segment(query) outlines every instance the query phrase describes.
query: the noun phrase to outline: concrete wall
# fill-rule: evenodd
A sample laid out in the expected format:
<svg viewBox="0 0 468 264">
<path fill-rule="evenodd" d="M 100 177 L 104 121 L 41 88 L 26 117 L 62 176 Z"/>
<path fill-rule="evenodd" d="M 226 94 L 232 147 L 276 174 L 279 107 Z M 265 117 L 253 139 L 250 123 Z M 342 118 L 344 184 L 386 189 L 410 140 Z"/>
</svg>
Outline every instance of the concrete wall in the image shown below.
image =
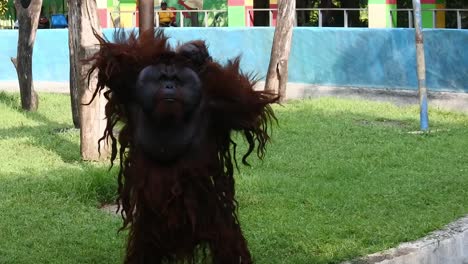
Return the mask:
<svg viewBox="0 0 468 264">
<path fill-rule="evenodd" d="M 331 86 L 345 86 L 369 88 L 402 89 L 416 90 L 417 86 L 414 40 L 414 31 L 410 29 L 365 29 L 325 28 L 295 28 L 290 64 L 289 82 Z M 204 39 L 208 43 L 211 54 L 217 60 L 224 62 L 228 59 L 241 54 L 243 70 L 256 72 L 260 77 L 265 77 L 268 65 L 274 28 L 170 28 L 166 31 L 174 43 L 195 39 Z M 466 47 L 468 40 L 468 30 L 435 30 L 425 30 L 427 73 L 427 85 L 431 91 L 441 91 L 468 92 L 468 53 Z M 68 82 L 69 71 L 67 29 L 38 30 L 33 59 L 34 81 Z M 17 30 L 0 30 L 0 81 L 16 81 L 16 73 L 9 58 L 16 56 Z M 112 37 L 112 30 L 105 30 L 106 36 Z"/>
<path fill-rule="evenodd" d="M 427 236 L 416 241 L 404 243 L 395 248 L 369 255 L 362 258 L 342 263 L 343 264 L 464 264 L 468 263 L 468 217 L 465 216 L 440 230 L 433 232 Z"/>
</svg>

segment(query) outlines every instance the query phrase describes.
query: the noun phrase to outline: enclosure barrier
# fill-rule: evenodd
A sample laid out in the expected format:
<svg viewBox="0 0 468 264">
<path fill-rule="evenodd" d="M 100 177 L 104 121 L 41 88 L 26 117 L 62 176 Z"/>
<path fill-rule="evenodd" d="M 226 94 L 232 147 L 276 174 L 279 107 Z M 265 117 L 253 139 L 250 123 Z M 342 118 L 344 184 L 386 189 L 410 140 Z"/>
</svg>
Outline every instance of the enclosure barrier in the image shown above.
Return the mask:
<svg viewBox="0 0 468 264">
<path fill-rule="evenodd" d="M 368 14 L 368 8 L 296 8 L 295 26 L 298 26 L 297 21 L 297 12 L 302 11 L 306 11 L 315 12 L 318 16 L 318 27 L 322 27 L 324 24 L 323 18 L 325 12 L 343 12 L 343 18 L 344 22 L 343 27 L 349 27 L 349 12 L 359 12 L 362 14 Z M 463 29 L 462 20 L 463 14 L 466 13 L 468 17 L 468 9 L 462 9 L 444 8 L 442 9 L 422 9 L 421 12 L 432 12 L 432 21 L 433 19 L 432 27 L 435 28 L 436 26 L 436 16 L 438 12 L 445 12 L 456 13 L 457 29 Z M 253 17 L 256 12 L 268 12 L 269 16 L 269 26 L 274 26 L 274 15 L 278 12 L 277 8 L 254 8 L 248 10 L 247 21 L 247 26 L 253 26 L 254 22 Z M 408 9 L 391 9 L 389 13 L 390 18 L 395 17 L 398 11 L 403 11 L 408 13 L 408 20 L 409 22 L 408 27 L 410 28 L 414 27 L 413 18 L 413 9 Z M 392 27 L 397 27 L 394 19 L 390 19 L 392 22 Z"/>
<path fill-rule="evenodd" d="M 432 12 L 432 27 L 434 28 L 436 27 L 437 17 L 437 12 L 455 12 L 457 17 L 456 22 L 457 20 L 457 29 L 462 29 L 462 13 L 466 13 L 468 17 L 468 9 L 455 9 L 439 8 L 437 9 L 421 9 L 421 12 Z M 398 12 L 407 12 L 408 18 L 408 28 L 412 28 L 414 27 L 413 18 L 413 9 L 406 8 L 403 8 L 399 9 L 391 9 L 389 14 L 391 18 L 393 15 L 397 15 Z M 393 24 L 394 22 L 392 18 L 391 20 L 392 22 L 392 27 L 397 27 L 397 25 Z"/>
<path fill-rule="evenodd" d="M 344 27 L 347 28 L 349 23 L 348 15 L 350 11 L 356 11 L 363 12 L 367 14 L 369 9 L 365 8 L 296 8 L 296 18 L 297 16 L 297 11 L 313 11 L 318 12 L 318 26 L 321 27 L 323 26 L 323 12 L 332 11 L 342 11 L 343 13 L 344 23 Z M 297 20 L 296 22 L 296 27 L 297 25 Z"/>
<path fill-rule="evenodd" d="M 178 14 L 178 27 L 186 27 L 185 21 L 195 14 L 195 17 L 199 15 L 204 15 L 202 27 L 216 27 L 225 26 L 228 24 L 220 22 L 221 15 L 227 16 L 227 10 L 169 10 L 165 11 L 159 10 L 155 10 L 155 25 L 159 27 L 159 17 L 158 12 L 170 12 Z M 296 8 L 295 26 L 298 26 L 297 20 L 298 16 L 298 12 L 314 12 L 317 16 L 317 27 L 324 27 L 324 15 L 327 12 L 342 12 L 344 21 L 343 28 L 352 27 L 349 23 L 349 12 L 359 12 L 364 15 L 368 13 L 368 8 Z M 138 11 L 111 11 L 108 18 L 110 20 L 108 24 L 115 28 L 123 27 L 128 28 L 137 26 L 137 19 Z M 467 28 L 468 22 L 463 22 L 464 19 L 468 21 L 468 9 L 442 8 L 444 9 L 421 9 L 422 12 L 432 12 L 432 27 L 435 28 L 437 24 L 437 14 L 441 12 L 450 13 L 456 15 L 456 29 L 462 29 Z M 277 8 L 255 8 L 247 10 L 247 26 L 253 26 L 254 22 L 253 17 L 256 12 L 268 12 L 269 16 L 269 22 L 268 26 L 274 26 L 274 18 L 278 11 Z M 413 13 L 413 9 L 407 8 L 398 8 L 389 10 L 388 16 L 395 17 L 400 12 L 407 12 L 408 22 L 407 28 L 414 28 Z M 0 28 L 13 28 L 14 20 L 0 20 Z M 390 19 L 393 27 L 397 27 L 394 19 Z M 209 25 L 210 13 L 212 16 L 213 22 Z"/>
<path fill-rule="evenodd" d="M 194 13 L 196 18 L 200 14 L 204 14 L 203 23 L 203 27 L 208 27 L 212 26 L 215 27 L 220 26 L 218 25 L 216 19 L 221 14 L 227 14 L 227 10 L 155 10 L 154 16 L 155 20 L 154 23 L 156 27 L 159 27 L 159 12 L 164 13 L 175 13 L 179 14 L 177 27 L 185 27 L 185 19 L 190 19 Z M 113 11 L 115 12 L 110 12 L 110 16 L 113 23 L 112 22 L 113 27 L 137 27 L 137 23 L 138 11 Z M 121 17 L 131 15 L 131 25 L 126 25 L 122 23 Z M 209 22 L 209 14 L 213 14 L 214 21 L 210 26 Z"/>
<path fill-rule="evenodd" d="M 368 13 L 368 8 L 296 8 L 296 15 L 294 19 L 294 25 L 298 27 L 297 20 L 297 11 L 306 11 L 317 12 L 318 16 L 318 27 L 323 27 L 323 13 L 325 12 L 332 11 L 336 12 L 337 11 L 342 11 L 344 19 L 344 27 L 349 27 L 349 21 L 348 16 L 349 12 L 357 11 L 361 12 Z M 274 26 L 273 22 L 273 18 L 274 14 L 278 12 L 278 8 L 254 8 L 248 10 L 247 21 L 247 26 L 253 25 L 253 17 L 255 12 L 269 12 L 269 26 Z"/>
<path fill-rule="evenodd" d="M 346 29 L 329 27 L 295 27 L 294 30 L 289 64 L 288 77 L 289 82 L 327 86 L 411 90 L 416 91 L 417 83 L 414 37 L 414 30 L 406 28 L 383 29 L 351 28 Z M 226 63 L 228 59 L 241 55 L 241 67 L 243 71 L 256 73 L 261 78 L 266 76 L 268 67 L 274 33 L 274 27 L 201 27 L 197 28 L 166 28 L 165 31 L 170 38 L 171 45 L 201 38 L 207 42 L 211 56 L 222 64 Z M 427 87 L 431 91 L 443 91 L 468 93 L 468 80 L 465 75 L 468 64 L 468 54 L 465 47 L 468 42 L 468 30 L 428 29 L 424 31 Z M 67 29 L 55 29 L 53 30 L 38 30 L 33 53 L 33 75 L 35 81 L 60 82 L 69 82 L 69 50 Z M 18 30 L 0 30 L 0 81 L 17 81 L 16 70 L 9 59 L 16 56 L 18 35 Z M 103 33 L 108 39 L 113 40 L 114 28 L 103 29 Z"/>
</svg>

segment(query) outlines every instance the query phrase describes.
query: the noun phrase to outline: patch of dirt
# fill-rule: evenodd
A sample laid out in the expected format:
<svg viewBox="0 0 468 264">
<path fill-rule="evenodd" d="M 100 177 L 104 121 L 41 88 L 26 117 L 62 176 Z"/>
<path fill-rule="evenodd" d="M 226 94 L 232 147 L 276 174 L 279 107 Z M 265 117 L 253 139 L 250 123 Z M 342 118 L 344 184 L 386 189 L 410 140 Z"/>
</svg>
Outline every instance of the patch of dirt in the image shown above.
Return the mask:
<svg viewBox="0 0 468 264">
<path fill-rule="evenodd" d="M 378 118 L 374 120 L 366 120 L 364 119 L 356 120 L 356 123 L 363 126 L 380 126 L 389 127 L 406 128 L 410 126 L 410 124 L 408 121 L 396 120 L 390 119 Z"/>
<path fill-rule="evenodd" d="M 118 206 L 117 204 L 106 204 L 102 205 L 99 209 L 105 212 L 117 215 L 120 215 L 120 212 L 117 212 Z"/>
<path fill-rule="evenodd" d="M 72 127 L 68 127 L 64 128 L 57 128 L 52 130 L 53 133 L 58 133 L 56 134 L 64 133 L 68 133 L 72 132 L 79 131 L 79 129 Z"/>
</svg>

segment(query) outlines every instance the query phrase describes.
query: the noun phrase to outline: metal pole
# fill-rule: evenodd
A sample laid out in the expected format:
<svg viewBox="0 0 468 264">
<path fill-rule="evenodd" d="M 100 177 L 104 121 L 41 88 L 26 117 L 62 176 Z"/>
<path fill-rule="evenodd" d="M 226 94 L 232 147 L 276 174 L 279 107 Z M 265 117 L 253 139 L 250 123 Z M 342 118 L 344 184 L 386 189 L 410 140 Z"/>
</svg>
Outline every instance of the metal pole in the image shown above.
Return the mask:
<svg viewBox="0 0 468 264">
<path fill-rule="evenodd" d="M 139 3 L 139 31 L 140 35 L 145 31 L 154 29 L 154 3 L 153 5 L 154 0 L 140 0 Z"/>
<path fill-rule="evenodd" d="M 159 12 L 155 12 L 155 26 L 158 27 L 160 26 L 159 21 Z"/>
<path fill-rule="evenodd" d="M 269 26 L 272 27 L 273 25 L 273 10 L 270 10 L 268 11 L 269 15 Z"/>
<path fill-rule="evenodd" d="M 410 10 L 408 10 L 408 14 L 409 28 L 413 28 L 413 18 L 412 14 Z"/>
<path fill-rule="evenodd" d="M 347 28 L 348 26 L 348 14 L 346 8 L 344 11 L 344 27 Z"/>
<path fill-rule="evenodd" d="M 184 18 L 183 13 L 179 13 L 180 27 L 184 27 Z M 190 12 L 187 13 L 190 14 L 191 17 L 192 13 Z"/>
<path fill-rule="evenodd" d="M 420 109 L 420 128 L 422 131 L 426 131 L 429 129 L 427 96 L 426 79 L 425 68 L 424 45 L 423 34 L 422 30 L 421 19 L 421 5 L 420 0 L 412 0 L 413 4 L 414 14 L 414 20 L 416 36 L 415 38 L 416 42 L 417 73 L 418 79 L 418 89 Z"/>
<path fill-rule="evenodd" d="M 317 26 L 322 27 L 322 16 L 321 9 L 320 9 L 318 10 L 319 14 L 318 19 L 319 17 L 319 25 Z"/>
</svg>

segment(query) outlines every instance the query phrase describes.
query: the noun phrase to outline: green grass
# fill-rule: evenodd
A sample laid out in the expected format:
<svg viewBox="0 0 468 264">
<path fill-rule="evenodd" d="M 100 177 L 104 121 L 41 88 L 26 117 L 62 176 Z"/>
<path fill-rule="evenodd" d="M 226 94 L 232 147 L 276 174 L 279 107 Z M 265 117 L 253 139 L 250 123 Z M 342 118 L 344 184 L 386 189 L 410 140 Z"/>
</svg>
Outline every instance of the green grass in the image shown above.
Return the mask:
<svg viewBox="0 0 468 264">
<path fill-rule="evenodd" d="M 237 193 L 240 206 L 240 219 L 256 263 L 335 263 L 391 247 L 401 242 L 416 239 L 468 213 L 468 115 L 444 112 L 432 109 L 430 113 L 430 126 L 438 132 L 422 134 L 407 133 L 418 129 L 418 108 L 399 108 L 389 104 L 355 100 L 328 99 L 292 102 L 276 108 L 279 122 L 265 160 L 261 162 L 251 158 L 252 167 L 241 167 L 241 172 L 237 174 Z M 71 116 L 68 96 L 56 94 L 40 94 L 40 104 L 38 113 L 24 113 L 19 108 L 18 94 L 0 93 L 0 263 L 119 263 L 122 259 L 126 233 L 116 234 L 122 220 L 98 209 L 99 205 L 112 201 L 115 193 L 115 169 L 108 172 L 108 163 L 86 163 L 79 160 L 79 133 L 71 128 Z"/>
</svg>

